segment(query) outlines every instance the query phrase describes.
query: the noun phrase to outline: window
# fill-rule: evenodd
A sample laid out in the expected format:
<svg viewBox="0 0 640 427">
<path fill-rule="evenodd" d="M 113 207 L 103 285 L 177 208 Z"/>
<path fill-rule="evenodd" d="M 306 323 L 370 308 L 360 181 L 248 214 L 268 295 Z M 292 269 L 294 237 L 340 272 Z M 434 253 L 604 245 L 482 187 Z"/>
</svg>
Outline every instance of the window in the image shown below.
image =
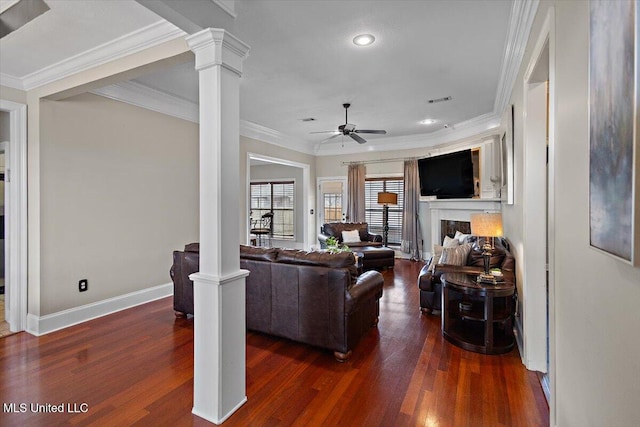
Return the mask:
<svg viewBox="0 0 640 427">
<path fill-rule="evenodd" d="M 294 198 L 295 185 L 294 181 L 279 182 L 251 182 L 250 186 L 251 202 L 251 216 L 252 222 L 260 219 L 266 213 L 271 212 L 274 214 L 273 221 L 273 238 L 282 239 L 292 239 L 296 236 L 294 232 L 295 228 L 294 219 L 295 219 Z"/>
<path fill-rule="evenodd" d="M 342 222 L 342 193 L 323 193 L 324 218 L 324 222 Z"/>
<path fill-rule="evenodd" d="M 389 214 L 388 223 L 389 227 L 388 240 L 388 245 L 400 245 L 402 237 L 403 203 L 404 182 L 402 177 L 394 177 L 392 178 L 367 178 L 365 181 L 365 198 L 366 220 L 369 225 L 370 232 L 382 235 L 384 230 L 383 219 L 383 205 L 377 204 L 377 198 L 378 192 L 391 192 L 398 194 L 398 205 L 389 205 Z"/>
</svg>

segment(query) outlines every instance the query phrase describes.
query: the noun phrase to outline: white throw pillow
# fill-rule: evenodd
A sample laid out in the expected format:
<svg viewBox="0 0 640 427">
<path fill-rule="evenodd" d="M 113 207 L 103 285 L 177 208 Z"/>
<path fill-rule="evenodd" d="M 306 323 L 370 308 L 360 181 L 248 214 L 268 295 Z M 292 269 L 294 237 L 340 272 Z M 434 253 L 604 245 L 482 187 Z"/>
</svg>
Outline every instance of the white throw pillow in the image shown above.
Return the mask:
<svg viewBox="0 0 640 427">
<path fill-rule="evenodd" d="M 472 234 L 465 234 L 459 231 L 456 231 L 454 238 L 454 239 L 458 240 L 459 244 L 464 244 L 466 240 Z"/>
<path fill-rule="evenodd" d="M 459 246 L 459 242 L 457 239 L 449 237 L 450 236 L 445 236 L 444 240 L 443 241 L 443 245 L 441 245 L 445 248 L 453 248 Z"/>
<path fill-rule="evenodd" d="M 342 231 L 342 235 L 343 243 L 352 243 L 361 242 L 358 230 L 354 230 L 348 231 L 344 230 L 346 231 Z"/>
</svg>

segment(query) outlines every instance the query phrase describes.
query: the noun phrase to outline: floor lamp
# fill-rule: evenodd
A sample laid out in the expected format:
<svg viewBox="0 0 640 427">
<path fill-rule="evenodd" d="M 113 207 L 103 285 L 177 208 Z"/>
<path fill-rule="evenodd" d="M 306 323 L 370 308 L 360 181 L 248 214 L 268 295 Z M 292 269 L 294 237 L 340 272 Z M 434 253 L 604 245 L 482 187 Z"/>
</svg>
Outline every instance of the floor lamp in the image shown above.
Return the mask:
<svg viewBox="0 0 640 427">
<path fill-rule="evenodd" d="M 388 246 L 388 233 L 389 229 L 388 222 L 388 204 L 397 205 L 397 200 L 398 196 L 396 193 L 386 192 L 378 192 L 377 204 L 383 205 L 383 246 Z"/>
</svg>

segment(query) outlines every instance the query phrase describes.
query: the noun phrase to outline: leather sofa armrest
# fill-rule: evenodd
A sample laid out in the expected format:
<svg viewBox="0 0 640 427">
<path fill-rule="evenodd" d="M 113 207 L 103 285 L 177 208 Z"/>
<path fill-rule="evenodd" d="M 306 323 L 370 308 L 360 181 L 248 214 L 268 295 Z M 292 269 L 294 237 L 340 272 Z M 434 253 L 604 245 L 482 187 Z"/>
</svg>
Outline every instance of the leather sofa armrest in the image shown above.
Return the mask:
<svg viewBox="0 0 640 427">
<path fill-rule="evenodd" d="M 377 234 L 368 232 L 368 241 L 375 242 L 382 242 L 383 240 L 382 235 Z"/>
<path fill-rule="evenodd" d="M 322 249 L 326 249 L 327 245 L 326 244 L 327 239 L 331 237 L 333 237 L 323 233 L 319 233 L 321 234 L 318 234 L 318 240 Z"/>
<path fill-rule="evenodd" d="M 418 281 L 418 285 L 419 289 L 426 291 L 433 291 L 433 282 L 434 278 L 431 271 L 429 271 L 430 262 L 423 266 L 419 274 Z"/>
<path fill-rule="evenodd" d="M 346 313 L 350 313 L 361 301 L 373 298 L 379 299 L 382 295 L 383 284 L 384 282 L 383 276 L 379 272 L 371 270 L 364 273 L 357 277 L 356 283 L 347 290 L 346 295 L 346 300 L 345 305 Z"/>
</svg>

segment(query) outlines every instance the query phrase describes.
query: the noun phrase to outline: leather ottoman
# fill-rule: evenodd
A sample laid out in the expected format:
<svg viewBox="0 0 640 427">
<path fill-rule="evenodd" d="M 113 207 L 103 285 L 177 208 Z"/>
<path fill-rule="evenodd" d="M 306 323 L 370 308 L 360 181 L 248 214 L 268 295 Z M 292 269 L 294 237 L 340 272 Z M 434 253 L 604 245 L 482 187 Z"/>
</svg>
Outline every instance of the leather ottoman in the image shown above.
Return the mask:
<svg viewBox="0 0 640 427">
<path fill-rule="evenodd" d="M 362 258 L 363 270 L 367 270 L 379 268 L 393 267 L 395 262 L 395 251 L 386 247 L 365 246 L 354 248 L 354 252 L 358 254 L 358 256 Z"/>
</svg>

